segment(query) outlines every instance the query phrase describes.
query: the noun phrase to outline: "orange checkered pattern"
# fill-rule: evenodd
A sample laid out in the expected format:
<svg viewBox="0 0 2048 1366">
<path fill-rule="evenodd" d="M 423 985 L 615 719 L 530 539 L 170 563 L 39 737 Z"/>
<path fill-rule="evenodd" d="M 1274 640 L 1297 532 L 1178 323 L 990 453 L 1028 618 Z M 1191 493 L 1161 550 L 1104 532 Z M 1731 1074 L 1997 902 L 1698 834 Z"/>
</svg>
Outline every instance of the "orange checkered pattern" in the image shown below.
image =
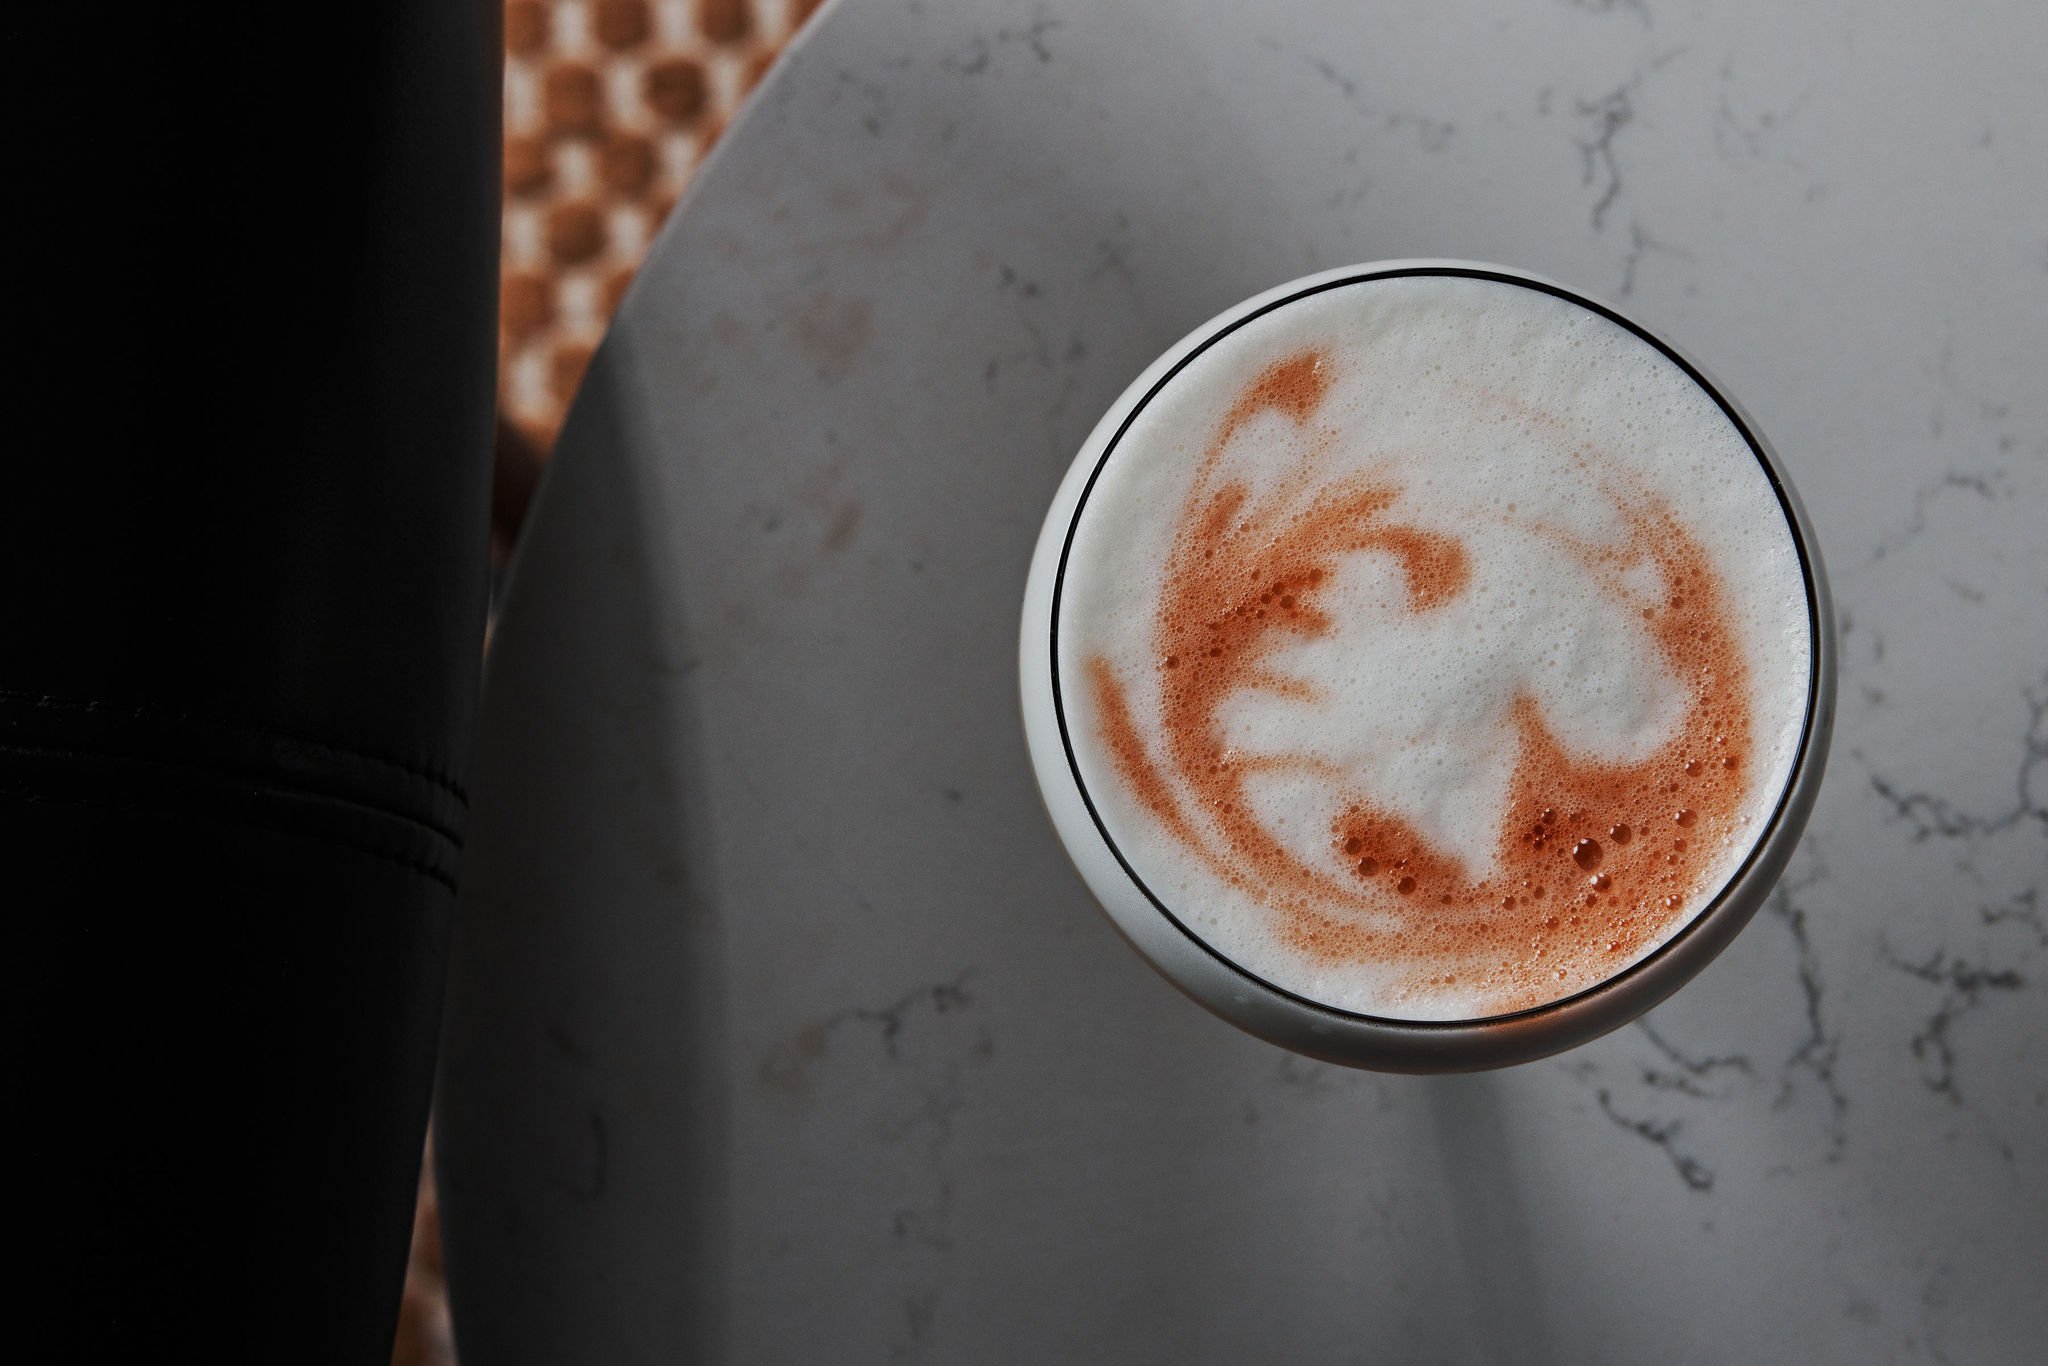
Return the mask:
<svg viewBox="0 0 2048 1366">
<path fill-rule="evenodd" d="M 506 419 L 536 450 L 549 449 L 588 361 L 656 230 L 742 100 L 820 0 L 510 0 L 506 7 L 505 196 L 501 330 L 501 404 Z"/>
</svg>

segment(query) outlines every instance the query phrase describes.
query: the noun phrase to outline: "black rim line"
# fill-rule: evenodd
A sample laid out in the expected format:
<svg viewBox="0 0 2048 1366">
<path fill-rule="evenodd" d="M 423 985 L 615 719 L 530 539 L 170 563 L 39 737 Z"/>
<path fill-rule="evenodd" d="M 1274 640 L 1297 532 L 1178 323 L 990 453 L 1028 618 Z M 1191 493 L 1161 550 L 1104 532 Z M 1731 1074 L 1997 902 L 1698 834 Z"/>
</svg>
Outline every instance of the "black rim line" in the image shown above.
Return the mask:
<svg viewBox="0 0 2048 1366">
<path fill-rule="evenodd" d="M 1575 1008 L 1634 979 L 1674 951 L 1720 911 L 1730 892 L 1743 881 L 1777 833 L 1810 759 L 1821 683 L 1820 602 L 1807 540 L 1775 465 L 1750 425 L 1717 386 L 1663 340 L 1603 304 L 1547 282 L 1475 268 L 1444 266 L 1420 266 L 1362 273 L 1320 283 L 1267 303 L 1206 337 L 1159 378 L 1125 416 L 1089 474 L 1068 523 L 1053 584 L 1051 604 L 1049 672 L 1055 717 L 1069 771 L 1095 829 L 1127 878 L 1170 925 L 1206 955 L 1248 983 L 1325 1017 L 1382 1029 L 1442 1033 L 1528 1022 Z M 1634 964 L 1570 996 L 1507 1014 L 1452 1021 L 1406 1020 L 1347 1011 L 1301 995 L 1249 971 L 1192 931 L 1141 878 L 1108 830 L 1080 771 L 1067 721 L 1060 676 L 1059 629 L 1065 578 L 1078 525 L 1098 480 L 1133 422 L 1180 372 L 1219 341 L 1269 313 L 1324 292 L 1380 280 L 1418 277 L 1446 277 L 1478 279 L 1534 290 L 1587 309 L 1642 340 L 1675 365 L 1716 404 L 1743 439 L 1764 474 L 1784 518 L 1799 561 L 1809 622 L 1809 681 L 1799 744 L 1783 787 L 1762 831 L 1716 895 L 1669 938 Z"/>
</svg>

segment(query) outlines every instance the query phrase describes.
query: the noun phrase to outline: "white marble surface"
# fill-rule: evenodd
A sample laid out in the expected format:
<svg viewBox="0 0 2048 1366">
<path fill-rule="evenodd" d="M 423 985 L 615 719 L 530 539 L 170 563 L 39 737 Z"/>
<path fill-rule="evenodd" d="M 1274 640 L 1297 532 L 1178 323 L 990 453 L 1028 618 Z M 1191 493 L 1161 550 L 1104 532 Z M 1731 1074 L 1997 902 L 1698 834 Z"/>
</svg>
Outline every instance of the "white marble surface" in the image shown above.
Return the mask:
<svg viewBox="0 0 2048 1366">
<path fill-rule="evenodd" d="M 2048 11 L 2038 6 L 1629 1 L 1285 4 L 841 0 L 772 80 L 659 241 L 572 416 L 514 581 L 491 669 L 439 1113 L 451 1281 L 465 1364 L 568 1361 L 2030 1362 L 2048 1337 L 2048 636 L 2048 97 Z M 1235 1033 L 1176 996 L 1118 942 L 1060 856 L 1031 789 L 1015 712 L 1015 609 L 1034 532 L 1057 479 L 1103 405 L 1179 333 L 1237 299 L 1314 267 L 1421 254 L 1501 261 L 1610 297 L 1702 358 L 1769 432 L 1817 524 L 1843 623 L 1841 710 L 1830 774 L 1806 842 L 1778 896 L 1718 963 L 1646 1022 L 1554 1060 L 1484 1077 L 1389 1079 L 1304 1063 Z"/>
</svg>

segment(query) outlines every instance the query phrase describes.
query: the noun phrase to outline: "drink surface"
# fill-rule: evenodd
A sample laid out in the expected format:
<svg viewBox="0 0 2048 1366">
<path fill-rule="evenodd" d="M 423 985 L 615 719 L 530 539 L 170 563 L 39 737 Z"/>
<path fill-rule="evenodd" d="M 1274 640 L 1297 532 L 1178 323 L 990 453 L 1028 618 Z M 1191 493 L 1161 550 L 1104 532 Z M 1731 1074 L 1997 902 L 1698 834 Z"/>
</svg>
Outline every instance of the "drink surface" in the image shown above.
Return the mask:
<svg viewBox="0 0 2048 1366">
<path fill-rule="evenodd" d="M 1769 825 L 1797 756 L 1811 687 L 1812 639 L 1804 570 L 1788 520 L 1763 465 L 1723 407 L 1664 351 L 1593 309 L 1533 286 L 1465 275 L 1403 275 L 1324 288 L 1238 323 L 1158 387 L 1111 446 L 1077 513 L 1060 580 L 1055 657 L 1064 734 L 1096 818 L 1131 872 L 1184 929 L 1249 974 L 1312 1001 L 1364 1015 L 1409 1020 L 1476 1020 L 1536 1007 L 1591 988 L 1651 954 L 1713 902 Z"/>
</svg>

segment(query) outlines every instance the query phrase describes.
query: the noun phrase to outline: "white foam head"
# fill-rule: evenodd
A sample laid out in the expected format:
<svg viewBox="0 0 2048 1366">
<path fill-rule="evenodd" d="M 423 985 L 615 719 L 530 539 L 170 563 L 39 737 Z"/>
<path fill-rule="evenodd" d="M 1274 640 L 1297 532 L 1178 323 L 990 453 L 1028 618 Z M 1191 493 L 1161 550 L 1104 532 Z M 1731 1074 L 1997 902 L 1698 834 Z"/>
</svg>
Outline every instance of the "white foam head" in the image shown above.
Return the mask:
<svg viewBox="0 0 2048 1366">
<path fill-rule="evenodd" d="M 1574 300 L 1510 280 L 1409 274 L 1324 288 L 1241 323 L 1199 352 L 1151 395 L 1115 442 L 1079 510 L 1061 582 L 1056 665 L 1076 770 L 1106 832 L 1148 891 L 1189 931 L 1258 979 L 1341 1010 L 1404 1019 L 1482 1019 L 1573 995 L 1651 954 L 1713 901 L 1766 828 L 1797 758 L 1812 674 L 1809 605 L 1795 536 L 1765 469 L 1731 416 L 1672 357 L 1634 332 Z"/>
</svg>

